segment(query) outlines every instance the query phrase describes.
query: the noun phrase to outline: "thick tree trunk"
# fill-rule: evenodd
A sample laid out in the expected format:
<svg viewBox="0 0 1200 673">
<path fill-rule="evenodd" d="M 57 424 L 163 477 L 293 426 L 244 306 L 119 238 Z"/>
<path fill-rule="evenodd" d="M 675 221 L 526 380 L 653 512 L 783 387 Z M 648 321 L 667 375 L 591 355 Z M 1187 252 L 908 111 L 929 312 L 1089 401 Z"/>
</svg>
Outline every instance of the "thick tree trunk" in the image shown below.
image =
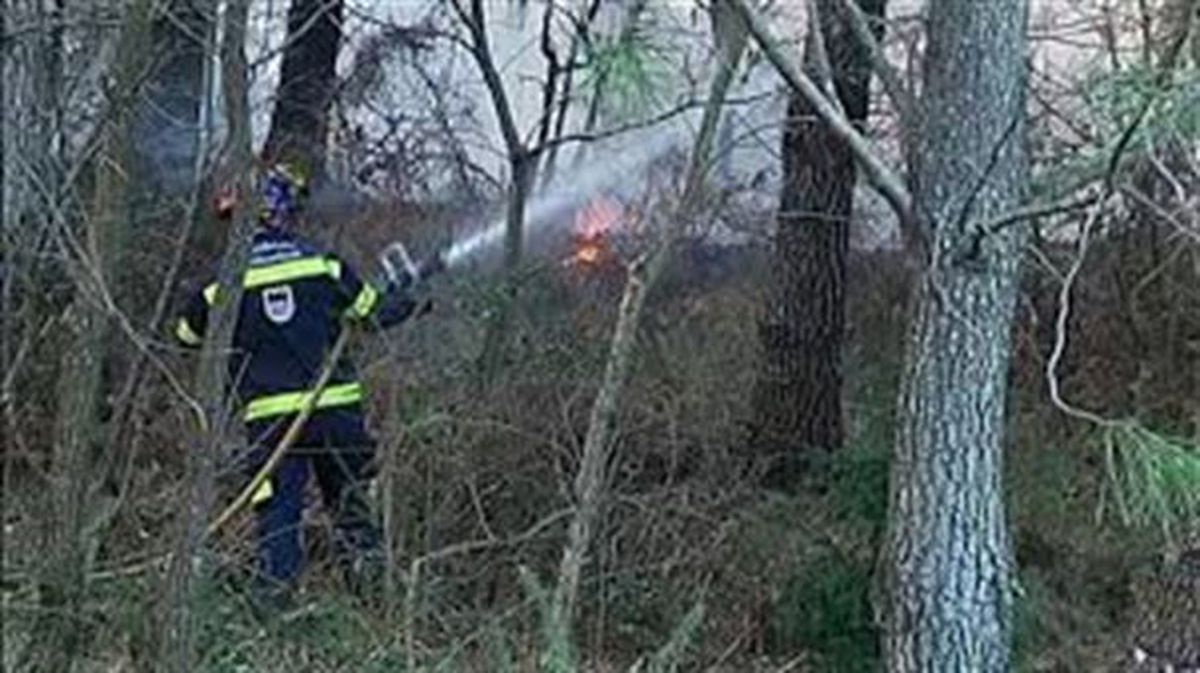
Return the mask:
<svg viewBox="0 0 1200 673">
<path fill-rule="evenodd" d="M 758 454 L 772 457 L 768 483 L 791 486 L 814 458 L 814 452 L 836 450 L 844 441 L 842 394 L 843 377 L 842 354 L 845 326 L 845 263 L 856 178 L 855 160 L 847 144 L 816 116 L 814 108 L 800 93 L 792 93 L 783 143 L 783 183 L 771 269 L 773 273 L 760 333 L 763 360 L 755 389 L 754 445 Z M 850 120 L 860 126 L 868 116 L 871 67 L 869 54 L 837 12 L 837 0 L 816 0 L 831 73 L 842 106 Z M 818 46 L 811 38 L 806 54 L 806 67 L 818 82 L 822 77 Z M 872 17 L 884 16 L 886 0 L 866 0 L 861 8 Z"/>
<path fill-rule="evenodd" d="M 921 126 L 913 160 L 916 210 L 927 239 L 928 265 L 917 287 L 891 477 L 889 533 L 884 561 L 888 580 L 886 654 L 889 671 L 1008 671 L 1010 651 L 1013 566 L 1002 488 L 1002 462 L 1010 338 L 1025 227 L 1018 226 L 981 236 L 982 223 L 1019 205 L 1029 174 L 1025 140 L 1026 42 L 1027 0 L 932 0 L 929 7 L 929 41 L 925 58 Z"/>
<path fill-rule="evenodd" d="M 315 176 L 323 175 L 328 126 L 328 112 L 336 87 L 335 67 L 340 43 L 343 6 L 342 0 L 293 0 L 288 13 L 288 41 L 284 52 L 276 104 L 263 154 L 269 158 L 299 161 Z"/>
</svg>

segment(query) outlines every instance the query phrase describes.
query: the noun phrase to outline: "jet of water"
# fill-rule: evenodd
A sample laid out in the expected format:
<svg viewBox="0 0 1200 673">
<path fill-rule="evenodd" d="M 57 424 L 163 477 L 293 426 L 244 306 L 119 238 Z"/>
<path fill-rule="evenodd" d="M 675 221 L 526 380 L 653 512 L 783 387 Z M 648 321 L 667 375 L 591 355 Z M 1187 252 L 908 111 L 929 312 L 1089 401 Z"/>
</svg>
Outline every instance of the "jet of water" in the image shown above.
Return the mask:
<svg viewBox="0 0 1200 673">
<path fill-rule="evenodd" d="M 596 153 L 589 159 L 590 165 L 569 175 L 562 175 L 547 191 L 532 198 L 526 207 L 525 220 L 526 235 L 534 234 L 552 224 L 567 224 L 571 220 L 564 215 L 578 208 L 602 191 L 620 191 L 637 182 L 652 162 L 661 157 L 679 143 L 678 133 L 665 129 L 657 129 L 641 134 L 620 146 Z M 506 224 L 504 218 L 496 218 L 479 230 L 452 244 L 443 254 L 443 260 L 447 267 L 454 267 L 492 248 L 502 240 Z"/>
</svg>

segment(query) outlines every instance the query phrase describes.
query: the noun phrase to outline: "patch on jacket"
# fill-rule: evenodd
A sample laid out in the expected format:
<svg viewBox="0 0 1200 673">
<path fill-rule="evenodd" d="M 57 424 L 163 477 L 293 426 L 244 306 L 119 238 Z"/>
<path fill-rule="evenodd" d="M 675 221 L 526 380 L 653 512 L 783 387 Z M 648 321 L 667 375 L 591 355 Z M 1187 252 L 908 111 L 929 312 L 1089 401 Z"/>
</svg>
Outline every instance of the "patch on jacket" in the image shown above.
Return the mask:
<svg viewBox="0 0 1200 673">
<path fill-rule="evenodd" d="M 287 323 L 295 316 L 296 304 L 291 285 L 282 285 L 265 288 L 262 292 L 262 304 L 265 316 L 273 323 L 282 325 Z"/>
</svg>

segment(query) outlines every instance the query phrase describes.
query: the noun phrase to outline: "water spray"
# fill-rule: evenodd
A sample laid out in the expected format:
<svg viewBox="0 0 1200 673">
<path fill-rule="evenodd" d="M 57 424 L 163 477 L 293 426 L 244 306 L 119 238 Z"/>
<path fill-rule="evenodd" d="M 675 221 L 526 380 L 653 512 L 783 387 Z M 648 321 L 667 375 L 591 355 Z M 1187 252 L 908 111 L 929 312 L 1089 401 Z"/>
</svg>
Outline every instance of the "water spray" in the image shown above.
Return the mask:
<svg viewBox="0 0 1200 673">
<path fill-rule="evenodd" d="M 663 129 L 658 129 L 630 138 L 628 144 L 617 151 L 605 152 L 602 160 L 598 155 L 589 168 L 562 174 L 549 190 L 541 194 L 531 196 L 526 208 L 525 221 L 526 232 L 534 234 L 552 225 L 561 226 L 572 222 L 570 215 L 602 193 L 624 199 L 640 180 L 652 164 L 680 144 L 681 137 L 678 133 Z M 493 248 L 503 240 L 506 224 L 505 218 L 496 218 L 479 230 L 451 244 L 438 256 L 446 268 L 454 268 Z"/>
</svg>

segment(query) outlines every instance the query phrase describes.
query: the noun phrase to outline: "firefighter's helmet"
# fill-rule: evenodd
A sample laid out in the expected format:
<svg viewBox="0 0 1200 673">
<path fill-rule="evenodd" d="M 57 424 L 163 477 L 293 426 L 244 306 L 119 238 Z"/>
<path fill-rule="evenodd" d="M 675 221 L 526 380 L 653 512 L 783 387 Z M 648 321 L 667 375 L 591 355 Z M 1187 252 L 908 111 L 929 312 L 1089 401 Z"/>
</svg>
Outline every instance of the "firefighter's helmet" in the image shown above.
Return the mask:
<svg viewBox="0 0 1200 673">
<path fill-rule="evenodd" d="M 296 214 L 302 209 L 304 201 L 308 194 L 308 184 L 307 175 L 297 163 L 277 163 L 269 169 L 263 177 L 261 184 L 261 203 L 259 216 L 261 221 L 268 226 L 284 227 L 292 225 Z"/>
</svg>

